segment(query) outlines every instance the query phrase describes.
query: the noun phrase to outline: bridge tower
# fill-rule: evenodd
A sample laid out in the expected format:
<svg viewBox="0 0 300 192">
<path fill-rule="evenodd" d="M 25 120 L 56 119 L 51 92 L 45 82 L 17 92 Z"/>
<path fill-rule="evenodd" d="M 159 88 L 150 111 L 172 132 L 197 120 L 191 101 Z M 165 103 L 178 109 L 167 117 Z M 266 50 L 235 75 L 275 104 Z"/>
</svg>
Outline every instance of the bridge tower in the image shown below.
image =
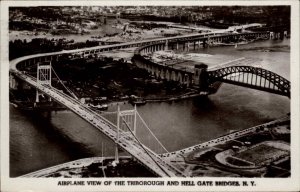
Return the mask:
<svg viewBox="0 0 300 192">
<path fill-rule="evenodd" d="M 118 106 L 117 113 L 117 134 L 115 150 L 115 163 L 119 163 L 119 156 L 118 143 L 120 139 L 120 130 L 122 130 L 130 134 L 129 132 L 132 132 L 136 137 L 136 132 L 137 116 L 137 112 L 136 105 L 135 105 L 133 110 L 128 110 L 120 111 L 120 106 Z M 131 130 L 128 130 L 129 129 Z"/>
<path fill-rule="evenodd" d="M 270 32 L 270 36 L 269 34 L 270 39 L 274 39 L 274 32 Z"/>
<path fill-rule="evenodd" d="M 47 61 L 49 62 L 45 62 L 42 64 L 38 63 L 37 70 L 37 84 L 40 85 L 50 85 L 51 87 L 51 80 L 52 76 L 51 71 L 51 61 Z M 42 95 L 37 89 L 36 91 L 36 103 L 39 102 L 39 96 Z M 49 101 L 51 101 L 51 98 L 49 98 Z"/>
<path fill-rule="evenodd" d="M 201 91 L 203 90 L 207 90 L 208 86 L 208 78 L 207 67 L 209 67 L 205 64 L 202 63 L 200 64 L 195 65 L 194 70 L 194 75 L 193 79 L 194 81 L 194 85 L 198 86 Z"/>
<path fill-rule="evenodd" d="M 120 131 L 120 107 L 118 104 L 117 111 L 117 135 L 115 147 L 115 162 L 117 162 L 118 164 L 119 160 L 118 147 L 117 143 L 119 142 L 119 137 L 120 133 L 119 129 Z"/>
</svg>

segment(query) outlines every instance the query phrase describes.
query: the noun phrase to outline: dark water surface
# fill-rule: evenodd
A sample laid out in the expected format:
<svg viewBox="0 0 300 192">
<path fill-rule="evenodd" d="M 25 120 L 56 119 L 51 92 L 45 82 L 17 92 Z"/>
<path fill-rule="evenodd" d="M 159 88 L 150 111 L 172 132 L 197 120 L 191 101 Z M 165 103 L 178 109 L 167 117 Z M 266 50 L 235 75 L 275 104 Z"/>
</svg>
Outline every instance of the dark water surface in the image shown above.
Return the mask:
<svg viewBox="0 0 300 192">
<path fill-rule="evenodd" d="M 242 87 L 227 84 L 223 84 L 217 93 L 206 98 L 191 99 L 187 100 L 169 103 L 148 103 L 144 106 L 138 107 L 138 111 L 158 138 L 169 151 L 176 150 L 206 141 L 227 133 L 232 130 L 239 130 L 270 121 L 275 119 L 290 112 L 290 100 L 285 97 Z M 32 171 L 76 159 L 93 156 L 101 156 L 101 149 L 103 144 L 105 149 L 103 152 L 105 156 L 113 155 L 113 148 L 114 144 L 93 127 L 71 112 L 67 111 L 52 112 L 50 120 L 46 115 L 24 112 L 10 106 L 10 172 L 12 177 L 18 176 Z M 279 74 L 290 80 L 290 65 L 289 40 L 282 41 L 267 41 L 254 43 L 240 46 L 236 49 L 233 47 L 218 47 L 201 50 L 201 52 L 212 54 L 221 54 L 260 59 L 262 67 Z M 137 131 L 140 139 L 147 145 L 156 147 L 149 133 L 144 128 Z M 121 109 L 131 109 L 131 104 L 121 105 Z M 159 148 L 154 148 L 157 152 L 161 152 Z M 115 106 L 108 110 L 115 111 Z M 111 115 L 106 118 L 116 118 Z"/>
</svg>

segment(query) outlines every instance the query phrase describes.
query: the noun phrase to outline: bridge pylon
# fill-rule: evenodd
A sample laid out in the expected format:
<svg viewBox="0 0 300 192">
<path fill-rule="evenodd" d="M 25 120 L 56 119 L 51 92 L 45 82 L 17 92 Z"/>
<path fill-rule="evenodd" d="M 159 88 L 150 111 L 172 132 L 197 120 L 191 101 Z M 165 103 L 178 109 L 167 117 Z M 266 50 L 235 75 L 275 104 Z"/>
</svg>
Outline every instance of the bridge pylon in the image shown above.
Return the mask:
<svg viewBox="0 0 300 192">
<path fill-rule="evenodd" d="M 126 110 L 120 111 L 119 105 L 118 107 L 118 116 L 117 125 L 118 129 L 120 129 L 124 131 L 129 132 L 127 126 L 122 122 L 125 121 L 130 127 L 130 129 L 136 136 L 136 128 L 137 114 L 136 105 L 133 110 Z M 122 120 L 124 121 L 120 121 L 121 120 Z"/>
<path fill-rule="evenodd" d="M 49 62 L 45 62 L 42 64 L 38 63 L 37 70 L 37 81 L 38 85 L 47 85 L 51 86 L 51 80 L 52 76 L 51 69 L 52 69 L 51 65 L 51 61 L 47 61 Z M 37 104 L 40 100 L 39 97 L 44 94 L 41 94 L 37 89 L 36 92 L 36 102 Z M 49 101 L 51 101 L 51 98 L 49 98 Z"/>
<path fill-rule="evenodd" d="M 136 105 L 135 105 L 133 110 L 128 110 L 120 111 L 120 106 L 117 107 L 117 134 L 115 150 L 115 162 L 118 163 L 119 161 L 119 156 L 118 143 L 120 139 L 120 130 L 124 131 L 129 134 L 130 134 L 130 131 L 128 131 L 128 128 L 132 131 L 135 136 L 136 136 L 137 120 L 137 112 Z M 126 126 L 130 125 L 129 126 L 129 127 Z M 125 123 L 126 121 L 126 125 Z"/>
<path fill-rule="evenodd" d="M 198 64 L 194 66 L 194 70 L 195 70 L 193 79 L 194 83 L 194 85 L 198 86 L 200 91 L 206 91 L 208 88 L 208 74 L 207 70 L 208 66 L 206 64 L 200 63 L 202 64 Z"/>
<path fill-rule="evenodd" d="M 119 162 L 118 145 L 117 143 L 119 142 L 120 133 L 119 129 L 120 131 L 120 107 L 118 104 L 117 111 L 117 135 L 115 149 L 115 162 L 117 163 Z"/>
</svg>

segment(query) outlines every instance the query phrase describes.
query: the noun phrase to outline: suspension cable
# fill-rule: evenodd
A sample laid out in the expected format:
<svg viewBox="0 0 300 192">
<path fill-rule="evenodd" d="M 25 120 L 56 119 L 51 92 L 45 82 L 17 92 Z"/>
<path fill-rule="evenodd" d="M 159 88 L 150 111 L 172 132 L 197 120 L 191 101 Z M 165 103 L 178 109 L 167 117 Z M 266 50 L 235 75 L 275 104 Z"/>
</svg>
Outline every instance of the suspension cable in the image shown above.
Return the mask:
<svg viewBox="0 0 300 192">
<path fill-rule="evenodd" d="M 142 122 L 149 131 L 151 134 L 156 140 L 163 149 L 168 153 L 170 152 L 164 147 L 164 146 L 158 139 L 147 125 L 145 121 L 143 119 L 138 112 L 139 111 L 136 111 L 137 115 L 138 115 Z"/>
<path fill-rule="evenodd" d="M 55 75 L 58 79 L 59 81 L 63 86 L 74 98 L 78 100 L 78 98 L 70 89 L 66 87 L 57 74 L 52 66 L 51 67 L 51 68 Z"/>
<path fill-rule="evenodd" d="M 170 153 L 158 139 L 147 125 L 146 123 L 138 112 L 139 111 L 136 111 L 137 115 L 138 115 L 142 122 L 146 127 L 152 135 L 157 141 L 160 146 L 168 153 Z M 185 168 L 181 165 L 177 164 L 179 166 L 184 169 Z"/>
<path fill-rule="evenodd" d="M 151 156 L 149 152 L 143 145 L 135 135 L 130 128 L 128 124 L 124 119 L 122 116 L 122 119 L 125 124 L 127 128 L 136 140 L 138 143 L 143 149 L 147 154 L 153 161 L 166 175 L 170 176 L 161 166 L 160 164 L 159 166 L 159 163 L 155 161 L 153 157 Z"/>
</svg>

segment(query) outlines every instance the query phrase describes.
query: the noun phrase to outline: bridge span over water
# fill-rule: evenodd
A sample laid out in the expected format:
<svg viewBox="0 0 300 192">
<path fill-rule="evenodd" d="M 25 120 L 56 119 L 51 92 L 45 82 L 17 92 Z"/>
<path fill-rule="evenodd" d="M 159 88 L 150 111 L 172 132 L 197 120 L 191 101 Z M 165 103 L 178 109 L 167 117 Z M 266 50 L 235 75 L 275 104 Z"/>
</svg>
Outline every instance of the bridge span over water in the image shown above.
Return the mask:
<svg viewBox="0 0 300 192">
<path fill-rule="evenodd" d="M 78 56 L 85 57 L 117 49 L 150 45 L 152 46 L 147 50 L 154 50 L 159 47 L 164 46 L 175 46 L 180 43 L 183 44 L 192 42 L 204 45 L 205 46 L 208 41 L 215 40 L 220 41 L 224 38 L 236 38 L 247 35 L 258 36 L 263 35 L 267 37 L 267 33 L 228 34 L 218 35 L 212 33 L 206 34 L 195 34 L 176 37 L 164 38 L 157 39 L 103 46 L 56 52 L 50 53 L 44 53 L 26 56 L 10 61 L 10 88 L 15 87 L 17 83 L 17 79 L 22 82 L 25 82 L 36 89 L 69 109 L 96 128 L 113 141 L 120 147 L 137 159 L 142 164 L 159 176 L 166 177 L 183 177 L 187 175 L 179 170 L 170 162 L 165 160 L 160 156 L 141 143 L 133 136 L 128 136 L 128 134 L 119 129 L 113 124 L 97 113 L 85 105 L 79 102 L 79 100 L 70 96 L 55 88 L 49 83 L 45 83 L 45 79 L 40 77 L 36 78 L 29 75 L 23 71 L 27 66 L 36 65 L 41 62 L 58 60 L 63 56 Z M 226 74 L 231 74 L 229 69 L 225 69 L 221 70 L 217 70 L 209 75 L 215 74 L 214 77 L 216 81 L 226 76 Z M 265 77 L 282 80 L 280 77 L 272 74 L 261 71 L 260 75 L 264 73 Z M 200 79 L 206 78 L 204 75 L 199 75 Z M 250 68 L 243 70 L 250 72 Z M 281 82 L 275 85 L 281 86 Z M 284 90 L 289 89 L 286 86 Z M 51 74 L 50 76 L 50 82 L 51 82 Z M 46 68 L 42 70 L 48 70 Z"/>
</svg>

